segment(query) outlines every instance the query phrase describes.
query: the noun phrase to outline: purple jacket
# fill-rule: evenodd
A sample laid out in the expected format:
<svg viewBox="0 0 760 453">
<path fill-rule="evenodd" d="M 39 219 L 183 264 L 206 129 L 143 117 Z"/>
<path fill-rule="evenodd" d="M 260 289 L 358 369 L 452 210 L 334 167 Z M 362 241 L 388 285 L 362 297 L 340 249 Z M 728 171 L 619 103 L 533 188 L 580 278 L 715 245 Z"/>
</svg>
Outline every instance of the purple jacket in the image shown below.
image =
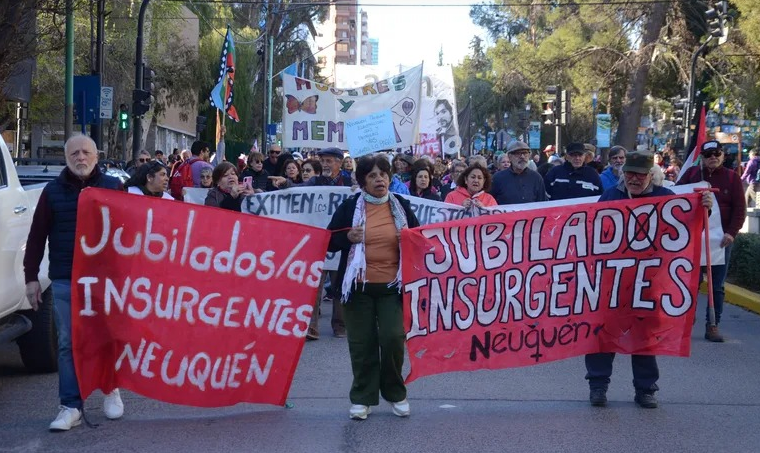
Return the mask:
<svg viewBox="0 0 760 453">
<path fill-rule="evenodd" d="M 741 178 L 742 181 L 747 184 L 751 184 L 755 182 L 757 174 L 760 169 L 760 156 L 751 159 L 748 163 Z"/>
</svg>

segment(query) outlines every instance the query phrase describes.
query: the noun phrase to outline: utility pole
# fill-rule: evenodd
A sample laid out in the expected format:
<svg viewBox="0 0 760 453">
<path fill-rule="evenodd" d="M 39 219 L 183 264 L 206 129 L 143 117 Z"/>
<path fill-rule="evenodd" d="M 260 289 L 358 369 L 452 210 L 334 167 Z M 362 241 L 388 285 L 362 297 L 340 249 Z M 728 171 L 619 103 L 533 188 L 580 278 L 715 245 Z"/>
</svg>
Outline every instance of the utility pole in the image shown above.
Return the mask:
<svg viewBox="0 0 760 453">
<path fill-rule="evenodd" d="M 93 68 L 93 75 L 99 75 L 102 87 L 104 74 L 104 30 L 105 8 L 105 0 L 97 0 L 97 30 L 95 54 L 95 64 Z M 91 136 L 99 150 L 103 150 L 103 133 L 102 120 L 97 118 L 96 123 L 91 125 Z"/>
<path fill-rule="evenodd" d="M 74 113 L 73 90 L 74 90 L 73 81 L 74 47 L 73 1 L 74 0 L 66 0 L 66 22 L 65 34 L 66 46 L 65 69 L 65 109 L 64 132 L 64 140 L 68 140 L 71 136 L 73 132 L 73 117 Z"/>
<path fill-rule="evenodd" d="M 142 141 L 142 119 L 136 104 L 140 103 L 140 95 L 143 90 L 143 33 L 145 16 L 150 0 L 142 0 L 138 18 L 138 26 L 136 43 L 135 64 L 135 90 L 133 93 L 133 100 L 135 105 L 133 105 L 133 136 L 132 159 L 137 160 Z"/>
<path fill-rule="evenodd" d="M 273 61 L 274 39 L 272 34 L 270 33 L 268 40 L 267 75 L 267 110 L 265 132 L 267 135 L 267 142 L 268 140 L 268 129 L 272 119 L 272 106 L 273 84 L 272 76 L 273 74 Z"/>
</svg>

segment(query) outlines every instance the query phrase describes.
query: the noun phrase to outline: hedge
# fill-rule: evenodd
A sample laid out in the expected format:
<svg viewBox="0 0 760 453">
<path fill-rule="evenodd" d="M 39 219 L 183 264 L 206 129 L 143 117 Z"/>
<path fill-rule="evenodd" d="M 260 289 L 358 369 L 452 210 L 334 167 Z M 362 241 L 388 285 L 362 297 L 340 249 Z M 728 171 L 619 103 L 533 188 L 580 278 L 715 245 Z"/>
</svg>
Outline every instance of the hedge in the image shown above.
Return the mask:
<svg viewBox="0 0 760 453">
<path fill-rule="evenodd" d="M 760 234 L 750 233 L 740 233 L 736 238 L 733 247 L 729 264 L 727 281 L 752 291 L 760 291 Z"/>
</svg>

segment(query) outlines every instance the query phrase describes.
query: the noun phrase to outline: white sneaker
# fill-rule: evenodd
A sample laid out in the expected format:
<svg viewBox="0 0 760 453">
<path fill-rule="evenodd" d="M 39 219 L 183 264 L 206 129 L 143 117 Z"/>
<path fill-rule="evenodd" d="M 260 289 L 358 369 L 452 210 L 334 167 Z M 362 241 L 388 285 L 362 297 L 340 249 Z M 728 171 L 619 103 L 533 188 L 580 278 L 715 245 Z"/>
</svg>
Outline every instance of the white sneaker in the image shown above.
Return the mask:
<svg viewBox="0 0 760 453">
<path fill-rule="evenodd" d="M 105 414 L 108 419 L 114 420 L 122 417 L 124 412 L 124 406 L 118 389 L 112 390 L 112 392 L 105 396 L 103 403 L 103 409 Z"/>
<path fill-rule="evenodd" d="M 365 420 L 371 412 L 371 408 L 368 406 L 355 404 L 351 406 L 350 411 L 350 418 L 357 420 Z"/>
<path fill-rule="evenodd" d="M 410 415 L 410 405 L 407 399 L 405 399 L 399 402 L 391 402 L 393 413 L 397 416 L 402 417 L 406 417 Z"/>
<path fill-rule="evenodd" d="M 49 429 L 51 431 L 67 431 L 76 426 L 80 425 L 82 420 L 81 411 L 75 408 L 71 408 L 64 406 L 60 406 L 60 412 L 54 421 L 50 424 Z"/>
</svg>

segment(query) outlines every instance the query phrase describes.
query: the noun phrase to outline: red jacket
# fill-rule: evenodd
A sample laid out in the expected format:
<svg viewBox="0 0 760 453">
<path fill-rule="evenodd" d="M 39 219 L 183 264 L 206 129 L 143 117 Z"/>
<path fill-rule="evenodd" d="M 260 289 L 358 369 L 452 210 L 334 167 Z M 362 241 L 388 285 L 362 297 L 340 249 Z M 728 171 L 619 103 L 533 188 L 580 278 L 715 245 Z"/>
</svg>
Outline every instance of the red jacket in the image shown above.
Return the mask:
<svg viewBox="0 0 760 453">
<path fill-rule="evenodd" d="M 723 232 L 735 237 L 744 224 L 746 214 L 746 203 L 743 186 L 740 177 L 736 172 L 721 166 L 711 172 L 708 168 L 697 165 L 688 169 L 677 183 L 679 185 L 695 183 L 702 181 L 708 182 L 712 188 L 720 189 L 715 194 L 719 205 Z"/>
</svg>

